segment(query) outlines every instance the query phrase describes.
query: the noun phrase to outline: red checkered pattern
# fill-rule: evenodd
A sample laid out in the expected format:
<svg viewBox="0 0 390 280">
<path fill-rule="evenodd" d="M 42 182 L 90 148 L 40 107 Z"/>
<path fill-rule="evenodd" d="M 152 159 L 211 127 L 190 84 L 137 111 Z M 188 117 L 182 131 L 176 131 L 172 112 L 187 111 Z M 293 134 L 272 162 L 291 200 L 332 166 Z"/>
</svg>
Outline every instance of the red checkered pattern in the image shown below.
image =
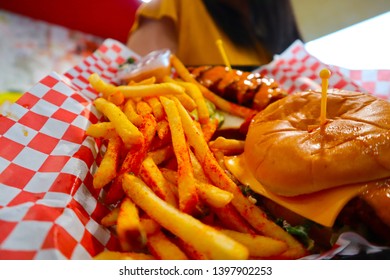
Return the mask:
<svg viewBox="0 0 390 280">
<path fill-rule="evenodd" d="M 118 249 L 118 243 L 114 235 L 98 223 L 108 210 L 98 202 L 99 192 L 92 187 L 92 175 L 97 165 L 99 143 L 84 135 L 89 124 L 97 122 L 100 116 L 92 104 L 97 95 L 90 87 L 87 79 L 91 73 L 96 72 L 108 82 L 116 83 L 115 76 L 119 67 L 128 57 L 139 58 L 119 42 L 109 39 L 93 54 L 82 62 L 61 76 L 55 73 L 48 75 L 22 96 L 17 103 L 12 105 L 8 114 L 0 118 L 0 259 L 89 259 L 106 248 L 111 250 Z M 325 65 L 307 53 L 300 42 L 296 42 L 284 53 L 269 64 L 257 70 L 262 73 L 275 78 L 280 84 L 291 92 L 319 87 L 318 72 L 324 67 L 330 67 L 333 73 L 330 83 L 331 87 L 355 90 L 366 90 L 385 98 L 389 97 L 389 71 L 351 71 Z"/>
<path fill-rule="evenodd" d="M 109 211 L 96 200 L 101 194 L 92 187 L 92 173 L 96 168 L 96 161 L 98 144 L 84 133 L 86 129 L 91 123 L 96 123 L 100 116 L 92 105 L 92 101 L 96 96 L 96 92 L 89 87 L 88 78 L 91 73 L 96 72 L 108 82 L 116 83 L 115 76 L 120 64 L 130 57 L 135 59 L 139 57 L 118 42 L 109 39 L 94 53 L 62 76 L 53 73 L 44 78 L 20 98 L 17 103 L 12 105 L 6 117 L 0 116 L 0 259 L 89 259 L 106 248 L 114 249 L 118 248 L 113 235 L 97 222 Z"/>
<path fill-rule="evenodd" d="M 321 88 L 321 80 L 318 73 L 324 68 L 328 68 L 332 73 L 329 82 L 329 88 L 365 92 L 373 94 L 383 99 L 390 100 L 390 70 L 350 70 L 323 63 L 319 60 L 307 52 L 302 41 L 296 41 L 284 52 L 270 63 L 257 69 L 254 71 L 273 78 L 285 89 L 290 93 L 312 89 L 317 90 Z"/>
</svg>

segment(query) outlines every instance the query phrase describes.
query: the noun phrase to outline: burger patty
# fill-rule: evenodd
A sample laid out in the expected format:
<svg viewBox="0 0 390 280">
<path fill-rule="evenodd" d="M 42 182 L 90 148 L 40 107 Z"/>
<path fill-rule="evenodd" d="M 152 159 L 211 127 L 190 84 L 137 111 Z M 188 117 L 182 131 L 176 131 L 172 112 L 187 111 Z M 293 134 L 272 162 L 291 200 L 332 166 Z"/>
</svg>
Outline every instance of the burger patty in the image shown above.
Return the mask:
<svg viewBox="0 0 390 280">
<path fill-rule="evenodd" d="M 384 220 L 380 213 L 381 210 L 388 211 L 390 202 L 390 197 L 386 196 L 383 188 L 379 187 L 378 189 L 369 190 L 370 196 L 365 193 L 351 200 L 344 208 L 338 217 L 335 226 L 340 228 L 344 225 L 350 226 L 352 230 L 359 231 L 363 231 L 362 233 L 366 238 L 367 240 L 377 244 L 390 245 L 390 226 L 389 221 Z M 375 199 L 375 204 L 373 204 L 374 200 L 373 197 L 382 197 L 379 200 Z M 390 194 L 390 188 L 386 186 L 386 191 Z"/>
<path fill-rule="evenodd" d="M 382 186 L 354 198 L 344 207 L 338 216 L 332 228 L 323 227 L 315 224 L 311 225 L 308 233 L 311 239 L 315 240 L 316 246 L 323 250 L 330 249 L 335 238 L 344 231 L 353 231 L 358 233 L 365 237 L 370 242 L 380 245 L 390 245 L 390 225 L 378 213 L 378 209 L 389 209 L 390 197 L 386 195 L 390 192 L 390 187 L 386 186 Z M 307 219 L 287 209 L 264 197 L 259 198 L 262 205 L 273 219 L 282 219 L 292 226 L 298 226 L 308 223 Z M 376 204 L 372 207 L 374 197 Z M 380 204 L 376 202 L 381 201 Z"/>
</svg>

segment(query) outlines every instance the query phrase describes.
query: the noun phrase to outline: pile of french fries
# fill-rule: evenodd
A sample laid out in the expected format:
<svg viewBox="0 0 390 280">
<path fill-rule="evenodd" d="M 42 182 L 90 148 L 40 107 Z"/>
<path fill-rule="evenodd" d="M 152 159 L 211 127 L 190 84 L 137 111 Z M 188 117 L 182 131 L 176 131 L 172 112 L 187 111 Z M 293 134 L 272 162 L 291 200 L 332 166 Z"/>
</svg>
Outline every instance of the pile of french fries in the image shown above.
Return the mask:
<svg viewBox="0 0 390 280">
<path fill-rule="evenodd" d="M 216 102 L 217 106 L 242 116 L 254 113 L 221 100 L 194 81 L 186 68 L 173 54 L 170 62 L 177 74 L 174 78 L 168 76 L 158 80 L 152 77 L 139 81 L 117 86 L 105 82 L 95 73 L 90 76 L 89 80 L 92 87 L 101 94 L 93 103 L 104 116 L 105 121 L 93 124 L 87 130 L 87 134 L 101 141 L 105 149 L 94 176 L 93 184 L 96 189 L 104 189 L 103 201 L 112 207 L 112 211 L 101 220 L 101 224 L 115 231 L 121 247 L 120 252 L 105 251 L 96 256 L 95 259 L 160 259 L 164 260 L 183 259 L 219 260 L 230 259 L 295 259 L 306 255 L 306 251 L 300 243 L 268 218 L 251 197 L 246 196 L 235 181 L 225 170 L 223 164 L 223 156 L 227 153 L 238 153 L 243 150 L 242 141 L 220 138 L 211 140 L 214 133 L 218 128 L 218 121 L 210 117 L 207 102 Z M 194 118 L 194 111 L 198 112 Z"/>
</svg>

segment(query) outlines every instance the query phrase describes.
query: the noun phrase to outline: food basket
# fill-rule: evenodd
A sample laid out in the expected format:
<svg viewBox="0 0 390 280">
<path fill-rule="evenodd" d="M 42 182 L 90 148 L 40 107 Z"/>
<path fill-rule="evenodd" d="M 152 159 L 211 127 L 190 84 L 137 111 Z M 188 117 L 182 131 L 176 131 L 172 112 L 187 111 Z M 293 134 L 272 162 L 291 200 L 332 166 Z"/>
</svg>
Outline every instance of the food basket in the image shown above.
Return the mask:
<svg viewBox="0 0 390 280">
<path fill-rule="evenodd" d="M 89 125 L 98 121 L 102 117 L 92 103 L 98 94 L 89 86 L 88 77 L 96 71 L 107 82 L 117 83 L 116 76 L 119 66 L 131 57 L 136 60 L 140 57 L 115 40 L 107 39 L 94 53 L 64 74 L 50 73 L 29 90 L 0 117 L 0 259 L 89 259 L 106 249 L 111 250 L 119 250 L 119 244 L 114 234 L 109 230 L 99 224 L 100 219 L 109 211 L 99 200 L 102 191 L 93 188 L 92 179 L 97 166 L 100 143 L 84 133 Z M 269 64 L 254 70 L 274 78 L 289 92 L 320 88 L 320 81 L 317 73 L 326 66 L 332 71 L 329 87 L 368 92 L 385 99 L 390 99 L 390 70 L 350 70 L 324 64 L 306 51 L 302 42 L 297 41 Z M 336 255 L 342 255 L 343 249 L 351 248 L 351 244 L 359 244 L 360 248 L 372 248 L 380 252 L 385 248 L 373 247 L 353 235 L 344 235 L 337 244 L 337 249 L 320 256 L 311 256 L 307 258 L 332 258 Z"/>
</svg>

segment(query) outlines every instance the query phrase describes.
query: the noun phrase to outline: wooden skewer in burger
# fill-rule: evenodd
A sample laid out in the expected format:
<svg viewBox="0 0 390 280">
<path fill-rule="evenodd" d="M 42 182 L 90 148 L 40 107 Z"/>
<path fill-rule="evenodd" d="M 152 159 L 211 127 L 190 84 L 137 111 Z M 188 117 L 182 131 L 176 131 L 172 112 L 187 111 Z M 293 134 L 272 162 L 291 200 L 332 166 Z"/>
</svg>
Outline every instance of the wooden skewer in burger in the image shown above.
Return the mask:
<svg viewBox="0 0 390 280">
<path fill-rule="evenodd" d="M 276 217 L 284 217 L 292 223 L 298 223 L 309 220 L 321 225 L 331 233 L 331 229 L 341 225 L 349 225 L 353 230 L 364 225 L 365 231 L 370 233 L 369 240 L 390 244 L 390 159 L 390 103 L 365 93 L 327 89 L 327 81 L 330 75 L 329 71 L 323 70 L 320 75 L 323 80 L 322 91 L 308 91 L 295 93 L 271 104 L 253 118 L 246 137 L 244 152 L 240 156 L 226 157 L 226 165 L 230 172 L 242 183 L 264 198 L 263 202 Z"/>
</svg>

